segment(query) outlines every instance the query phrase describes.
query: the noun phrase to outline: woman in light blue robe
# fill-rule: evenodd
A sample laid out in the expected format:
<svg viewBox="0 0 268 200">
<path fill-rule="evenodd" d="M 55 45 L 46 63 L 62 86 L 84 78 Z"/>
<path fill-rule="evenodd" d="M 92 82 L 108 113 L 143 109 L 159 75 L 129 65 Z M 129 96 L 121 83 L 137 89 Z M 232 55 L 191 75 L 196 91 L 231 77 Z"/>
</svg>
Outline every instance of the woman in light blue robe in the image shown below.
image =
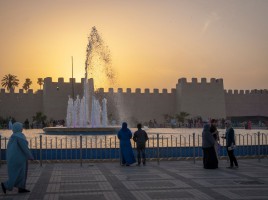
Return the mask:
<svg viewBox="0 0 268 200">
<path fill-rule="evenodd" d="M 130 129 L 127 128 L 127 124 L 125 121 L 122 125 L 122 127 L 118 133 L 118 135 L 117 135 L 120 141 L 120 145 L 121 161 L 121 165 L 125 165 L 128 166 L 136 162 L 136 161 L 132 148 L 131 143 L 130 141 L 132 137 L 132 133 L 131 133 Z"/>
<path fill-rule="evenodd" d="M 22 123 L 17 122 L 13 124 L 12 129 L 13 133 L 10 138 L 7 147 L 6 155 L 7 161 L 8 176 L 8 180 L 6 182 L 2 183 L 1 184 L 3 192 L 6 193 L 6 190 L 12 191 L 13 187 L 17 187 L 19 193 L 29 192 L 30 191 L 25 189 L 26 185 L 27 174 L 28 166 L 28 160 L 33 160 L 33 157 L 28 147 L 28 143 L 24 134 L 22 133 L 23 127 Z"/>
</svg>

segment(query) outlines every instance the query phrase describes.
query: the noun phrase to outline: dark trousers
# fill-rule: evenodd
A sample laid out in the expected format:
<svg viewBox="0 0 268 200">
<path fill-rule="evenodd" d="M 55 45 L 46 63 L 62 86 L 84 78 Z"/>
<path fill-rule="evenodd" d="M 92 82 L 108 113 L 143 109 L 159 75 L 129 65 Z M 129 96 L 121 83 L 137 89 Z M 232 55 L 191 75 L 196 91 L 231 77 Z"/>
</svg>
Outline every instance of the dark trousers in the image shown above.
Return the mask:
<svg viewBox="0 0 268 200">
<path fill-rule="evenodd" d="M 213 147 L 205 148 L 203 148 L 203 167 L 206 169 L 214 169 L 218 168 L 218 161 L 215 150 L 214 145 Z"/>
<path fill-rule="evenodd" d="M 238 163 L 234 154 L 234 150 L 228 150 L 227 148 L 227 152 L 230 160 L 230 165 L 232 168 L 235 163 L 235 166 L 238 166 Z"/>
<path fill-rule="evenodd" d="M 141 154 L 142 156 L 142 161 L 144 165 L 146 160 L 145 153 L 145 147 L 137 147 L 137 154 L 138 164 L 142 163 L 141 162 Z"/>
</svg>

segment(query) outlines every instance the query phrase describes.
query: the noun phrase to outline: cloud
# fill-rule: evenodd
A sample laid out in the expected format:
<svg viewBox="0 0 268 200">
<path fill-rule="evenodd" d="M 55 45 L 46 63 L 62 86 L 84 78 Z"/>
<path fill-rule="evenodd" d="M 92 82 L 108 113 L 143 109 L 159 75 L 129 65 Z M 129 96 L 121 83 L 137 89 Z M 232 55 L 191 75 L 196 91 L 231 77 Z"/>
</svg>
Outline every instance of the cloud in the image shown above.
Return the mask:
<svg viewBox="0 0 268 200">
<path fill-rule="evenodd" d="M 201 33 L 204 34 L 208 29 L 211 25 L 220 19 L 219 15 L 215 12 L 211 12 L 210 14 L 205 21 L 203 26 L 202 31 Z"/>
</svg>

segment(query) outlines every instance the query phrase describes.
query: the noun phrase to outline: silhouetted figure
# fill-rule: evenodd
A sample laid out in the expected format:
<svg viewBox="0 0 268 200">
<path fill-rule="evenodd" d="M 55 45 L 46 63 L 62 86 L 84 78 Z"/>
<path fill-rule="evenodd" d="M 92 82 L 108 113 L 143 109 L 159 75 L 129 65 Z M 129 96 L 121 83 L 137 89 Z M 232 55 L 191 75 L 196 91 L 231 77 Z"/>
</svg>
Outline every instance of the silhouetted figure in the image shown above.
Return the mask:
<svg viewBox="0 0 268 200">
<path fill-rule="evenodd" d="M 238 163 L 236 158 L 234 154 L 235 144 L 235 133 L 230 120 L 225 121 L 226 131 L 225 137 L 221 137 L 225 139 L 226 139 L 226 148 L 229 158 L 230 162 L 230 166 L 226 168 L 233 168 L 235 163 L 236 168 L 238 168 Z"/>
<path fill-rule="evenodd" d="M 210 131 L 213 136 L 213 137 L 215 140 L 214 146 L 217 157 L 218 160 L 218 156 L 219 142 L 219 131 L 217 129 L 217 120 L 215 119 L 213 119 L 211 120 Z"/>
<path fill-rule="evenodd" d="M 148 140 L 148 136 L 146 132 L 140 128 L 142 127 L 141 124 L 138 124 L 137 126 L 138 129 L 134 134 L 133 140 L 136 142 L 137 155 L 138 163 L 137 165 L 140 166 L 141 162 L 141 153 L 142 155 L 142 159 L 143 165 L 146 165 L 146 158 L 145 154 L 146 142 Z"/>
<path fill-rule="evenodd" d="M 20 193 L 31 192 L 24 187 L 26 187 L 26 183 L 28 167 L 28 159 L 33 160 L 33 157 L 28 147 L 28 143 L 24 134 L 22 133 L 23 127 L 22 123 L 17 122 L 13 124 L 12 129 L 13 133 L 10 138 L 7 147 L 6 155 L 7 161 L 8 176 L 8 180 L 5 182 L 0 184 L 4 193 L 6 193 L 6 190 L 12 191 L 13 187 L 17 187 L 18 188 L 18 192 Z"/>
<path fill-rule="evenodd" d="M 29 129 L 29 120 L 27 118 L 24 123 L 24 125 L 25 129 Z"/>
<path fill-rule="evenodd" d="M 12 130 L 12 120 L 11 119 L 9 120 L 8 129 L 11 130 Z"/>
<path fill-rule="evenodd" d="M 149 122 L 149 128 L 153 128 L 154 125 L 151 119 Z"/>
<path fill-rule="evenodd" d="M 118 133 L 118 135 L 117 135 L 120 141 L 120 145 L 121 161 L 121 165 L 125 165 L 128 166 L 136 162 L 132 148 L 130 140 L 132 138 L 132 134 L 130 130 L 130 129 L 127 128 L 127 124 L 125 121 L 122 125 L 122 127 Z"/>
<path fill-rule="evenodd" d="M 203 158 L 203 167 L 206 169 L 214 169 L 218 168 L 218 161 L 215 150 L 214 146 L 215 142 L 215 140 L 213 136 L 210 131 L 210 126 L 209 124 L 205 124 L 203 129 L 202 136 L 202 140 Z"/>
</svg>

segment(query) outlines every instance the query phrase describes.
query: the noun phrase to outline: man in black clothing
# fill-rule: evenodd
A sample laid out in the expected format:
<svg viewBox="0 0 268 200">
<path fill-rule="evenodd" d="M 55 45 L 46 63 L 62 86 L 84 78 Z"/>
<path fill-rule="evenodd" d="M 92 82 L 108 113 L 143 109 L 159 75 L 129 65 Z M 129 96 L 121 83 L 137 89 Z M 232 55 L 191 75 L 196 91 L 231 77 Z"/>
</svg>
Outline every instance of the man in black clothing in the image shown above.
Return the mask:
<svg viewBox="0 0 268 200">
<path fill-rule="evenodd" d="M 145 131 L 141 129 L 141 124 L 138 124 L 137 126 L 138 130 L 134 133 L 134 135 L 133 139 L 136 143 L 137 152 L 138 166 L 140 166 L 141 160 L 141 155 L 142 153 L 143 165 L 147 164 L 146 163 L 145 151 L 146 143 L 147 139 L 148 141 L 148 136 L 146 132 Z"/>
</svg>

